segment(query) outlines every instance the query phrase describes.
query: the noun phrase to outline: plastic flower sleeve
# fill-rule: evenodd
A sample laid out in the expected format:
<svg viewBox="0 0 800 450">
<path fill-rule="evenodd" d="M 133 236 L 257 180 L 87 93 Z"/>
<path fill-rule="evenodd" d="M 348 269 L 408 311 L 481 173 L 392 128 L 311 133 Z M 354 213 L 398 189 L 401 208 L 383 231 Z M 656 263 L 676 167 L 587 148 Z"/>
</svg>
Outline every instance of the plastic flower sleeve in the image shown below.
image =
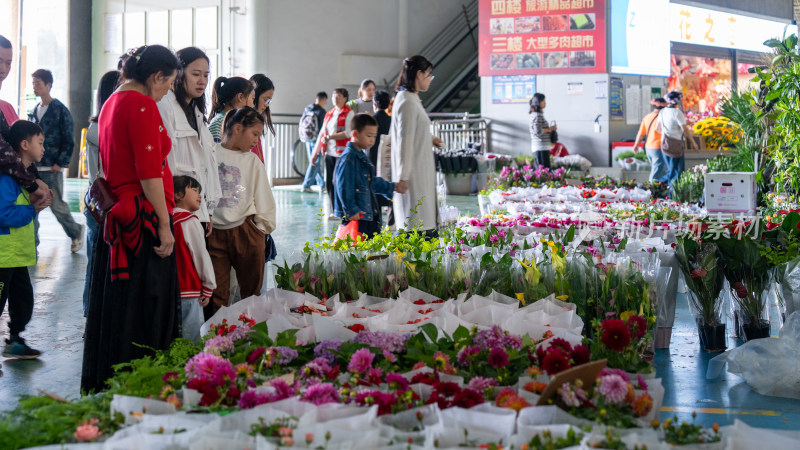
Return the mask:
<svg viewBox="0 0 800 450">
<path fill-rule="evenodd" d="M 630 429 L 626 430 L 614 429 L 612 432 L 619 435 L 619 438 L 625 447 L 620 448 L 641 448 L 656 449 L 661 447 L 657 433 L 651 429 L 644 428 L 640 429 Z M 589 434 L 585 436 L 581 443 L 580 450 L 588 450 L 598 448 L 598 444 L 606 439 L 606 432 L 607 428 L 602 426 L 596 426 Z M 680 448 L 685 449 L 682 445 Z"/>
<path fill-rule="evenodd" d="M 125 424 L 129 425 L 140 422 L 145 413 L 153 415 L 175 414 L 176 410 L 175 406 L 170 403 L 162 401 L 136 397 L 114 394 L 113 398 L 110 404 L 111 417 L 117 412 L 125 416 Z"/>
<path fill-rule="evenodd" d="M 727 427 L 723 427 L 722 431 L 724 436 L 723 440 L 726 445 L 725 449 L 734 450 L 739 450 L 763 448 L 778 449 L 783 449 L 796 448 L 798 439 L 800 441 L 800 432 L 793 430 L 775 430 L 751 427 L 738 419 L 734 419 L 734 425 Z"/>
<path fill-rule="evenodd" d="M 188 448 L 190 443 L 200 433 L 207 429 L 208 420 L 213 416 L 209 415 L 188 415 L 184 413 L 156 416 L 145 414 L 139 424 L 120 429 L 106 440 L 106 448 L 113 449 L 121 448 L 130 449 L 155 449 Z"/>
<path fill-rule="evenodd" d="M 707 378 L 712 379 L 718 377 L 727 362 L 728 372 L 741 376 L 755 391 L 763 395 L 800 399 L 800 312 L 796 312 L 789 316 L 777 339 L 757 339 L 749 341 L 710 360 L 708 365 Z"/>
<path fill-rule="evenodd" d="M 516 422 L 516 412 L 510 409 L 497 407 L 486 403 L 484 403 L 469 409 L 458 407 L 449 408 L 441 411 L 442 422 L 445 428 L 450 429 L 461 430 L 468 427 L 470 435 L 474 432 L 483 431 L 490 432 L 506 438 L 514 433 Z"/>
<path fill-rule="evenodd" d="M 785 304 L 785 314 L 787 318 L 794 312 L 800 310 L 800 258 L 797 258 L 783 265 L 781 272 L 779 288 L 783 300 Z"/>
<path fill-rule="evenodd" d="M 277 289 L 271 289 L 263 296 L 254 296 L 244 299 L 229 306 L 223 306 L 207 321 L 201 326 L 200 335 L 203 336 L 208 333 L 212 324 L 219 324 L 226 319 L 228 324 L 239 324 L 238 317 L 242 314 L 254 319 L 257 323 L 265 321 L 277 310 L 287 308 L 283 305 L 288 305 L 298 303 L 300 306 L 305 299 L 314 298 L 305 294 Z"/>
<path fill-rule="evenodd" d="M 319 342 L 327 340 L 349 340 L 355 337 L 356 333 L 349 329 L 344 327 L 341 323 L 333 319 L 315 314 L 311 314 L 311 322 L 313 326 L 315 341 Z M 271 327 L 270 329 L 270 335 L 272 334 Z"/>
<path fill-rule="evenodd" d="M 229 450 L 251 450 L 256 447 L 256 439 L 248 435 L 238 432 L 221 432 L 214 435 L 210 434 L 196 437 L 189 446 L 189 450 L 216 450 L 222 448 Z"/>
<path fill-rule="evenodd" d="M 518 432 L 522 433 L 530 429 L 529 427 L 534 426 L 566 424 L 582 427 L 595 425 L 595 422 L 589 420 L 577 418 L 569 414 L 556 406 L 532 406 L 521 410 L 517 419 L 517 426 Z"/>
<path fill-rule="evenodd" d="M 216 433 L 237 431 L 246 434 L 250 433 L 252 424 L 258 424 L 261 418 L 267 423 L 272 423 L 279 419 L 284 418 L 296 417 L 288 412 L 278 409 L 272 404 L 263 404 L 250 409 L 246 409 L 223 416 L 219 416 L 205 427 L 205 431 L 212 434 Z"/>
<path fill-rule="evenodd" d="M 571 428 L 576 433 L 584 433 L 580 427 L 572 425 L 562 424 L 564 425 L 553 425 L 527 426 L 523 429 L 518 429 L 517 434 L 514 435 L 509 442 L 509 444 L 515 446 L 512 448 L 521 448 L 523 444 L 529 444 L 532 439 L 536 436 L 541 436 L 546 431 L 550 432 L 554 438 L 565 438 Z M 576 447 L 568 447 L 571 448 L 578 448 Z"/>
<path fill-rule="evenodd" d="M 443 428 L 439 410 L 436 404 L 431 404 L 394 414 L 378 417 L 377 421 L 381 436 L 393 442 L 406 444 L 410 441 L 430 449 L 434 446 L 434 435 Z"/>
</svg>

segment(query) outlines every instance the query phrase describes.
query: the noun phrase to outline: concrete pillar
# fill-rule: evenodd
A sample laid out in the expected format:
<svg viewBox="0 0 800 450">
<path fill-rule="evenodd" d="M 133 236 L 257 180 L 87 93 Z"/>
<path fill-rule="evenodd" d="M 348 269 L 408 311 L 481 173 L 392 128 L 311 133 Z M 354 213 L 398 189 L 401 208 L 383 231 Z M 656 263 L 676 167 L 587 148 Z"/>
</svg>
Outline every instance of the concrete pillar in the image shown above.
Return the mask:
<svg viewBox="0 0 800 450">
<path fill-rule="evenodd" d="M 88 126 L 88 119 L 91 114 L 93 86 L 91 85 L 92 75 L 92 0 L 70 0 L 69 5 L 69 107 L 74 123 L 75 147 L 70 165 L 68 176 L 74 177 L 78 176 L 81 130 Z"/>
</svg>

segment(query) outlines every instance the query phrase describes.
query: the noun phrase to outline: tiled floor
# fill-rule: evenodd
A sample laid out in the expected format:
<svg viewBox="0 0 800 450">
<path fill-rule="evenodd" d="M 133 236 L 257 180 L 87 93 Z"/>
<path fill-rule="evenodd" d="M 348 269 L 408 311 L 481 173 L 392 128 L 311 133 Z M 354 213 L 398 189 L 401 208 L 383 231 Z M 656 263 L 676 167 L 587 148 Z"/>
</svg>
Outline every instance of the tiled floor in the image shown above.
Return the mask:
<svg viewBox="0 0 800 450">
<path fill-rule="evenodd" d="M 69 240 L 48 210 L 41 215 L 40 262 L 31 270 L 36 296 L 36 307 L 26 335 L 31 344 L 44 351 L 43 358 L 33 361 L 4 361 L 0 378 L 0 409 L 8 409 L 15 404 L 17 394 L 34 394 L 41 389 L 68 397 L 78 396 L 81 363 L 83 322 L 81 300 L 86 259 L 85 249 L 75 255 L 69 252 Z M 750 389 L 742 379 L 726 373 L 716 380 L 705 380 L 707 360 L 714 356 L 700 352 L 695 327 L 684 297 L 678 297 L 678 312 L 670 350 L 657 350 L 656 359 L 657 373 L 663 380 L 666 390 L 662 419 L 675 412 L 682 419 L 689 419 L 693 410 L 699 411 L 698 422 L 728 424 L 737 418 L 755 426 L 774 428 L 800 428 L 800 403 L 795 400 L 761 396 Z M 292 188 L 276 188 L 274 192 L 279 211 L 277 229 L 274 235 L 280 258 L 297 260 L 306 241 L 334 230 L 336 224 L 318 219 L 324 198 L 319 194 L 303 194 Z M 77 212 L 85 181 L 67 180 L 65 188 L 71 207 Z M 450 197 L 447 201 L 465 213 L 475 214 L 478 210 L 476 197 Z M 6 323 L 8 316 L 4 314 L 0 320 L 0 336 L 7 337 Z M 75 214 L 76 220 L 84 221 L 82 214 Z M 737 345 L 732 338 L 728 347 Z"/>
</svg>

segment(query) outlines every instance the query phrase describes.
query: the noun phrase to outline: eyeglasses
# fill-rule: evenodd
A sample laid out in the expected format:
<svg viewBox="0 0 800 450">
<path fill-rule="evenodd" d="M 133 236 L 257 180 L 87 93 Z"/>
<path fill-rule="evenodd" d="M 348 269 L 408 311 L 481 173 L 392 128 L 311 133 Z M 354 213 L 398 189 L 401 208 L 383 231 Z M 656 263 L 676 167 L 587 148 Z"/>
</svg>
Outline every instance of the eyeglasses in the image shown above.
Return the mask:
<svg viewBox="0 0 800 450">
<path fill-rule="evenodd" d="M 271 105 L 272 99 L 273 98 L 269 98 L 265 100 L 267 101 L 265 102 L 267 107 Z"/>
<path fill-rule="evenodd" d="M 434 75 L 431 73 L 430 72 L 427 76 L 429 77 L 432 82 L 435 78 L 435 75 Z"/>
</svg>

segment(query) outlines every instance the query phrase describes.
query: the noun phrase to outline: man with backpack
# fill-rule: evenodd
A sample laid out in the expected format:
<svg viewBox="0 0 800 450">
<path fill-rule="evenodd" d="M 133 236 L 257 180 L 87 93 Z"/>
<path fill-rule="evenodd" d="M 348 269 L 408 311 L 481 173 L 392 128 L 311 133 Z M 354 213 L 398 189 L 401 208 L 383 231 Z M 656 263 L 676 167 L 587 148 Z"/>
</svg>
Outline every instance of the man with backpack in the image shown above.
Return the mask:
<svg viewBox="0 0 800 450">
<path fill-rule="evenodd" d="M 311 189 L 312 183 L 320 186 L 320 192 L 324 191 L 325 185 L 321 169 L 321 157 L 315 161 L 311 161 L 316 145 L 316 141 L 321 127 L 324 122 L 326 112 L 325 107 L 328 97 L 327 92 L 321 91 L 316 94 L 315 103 L 306 106 L 300 120 L 298 128 L 299 136 L 300 140 L 305 143 L 309 162 L 308 168 L 302 186 L 302 192 L 311 193 L 315 192 Z"/>
</svg>

